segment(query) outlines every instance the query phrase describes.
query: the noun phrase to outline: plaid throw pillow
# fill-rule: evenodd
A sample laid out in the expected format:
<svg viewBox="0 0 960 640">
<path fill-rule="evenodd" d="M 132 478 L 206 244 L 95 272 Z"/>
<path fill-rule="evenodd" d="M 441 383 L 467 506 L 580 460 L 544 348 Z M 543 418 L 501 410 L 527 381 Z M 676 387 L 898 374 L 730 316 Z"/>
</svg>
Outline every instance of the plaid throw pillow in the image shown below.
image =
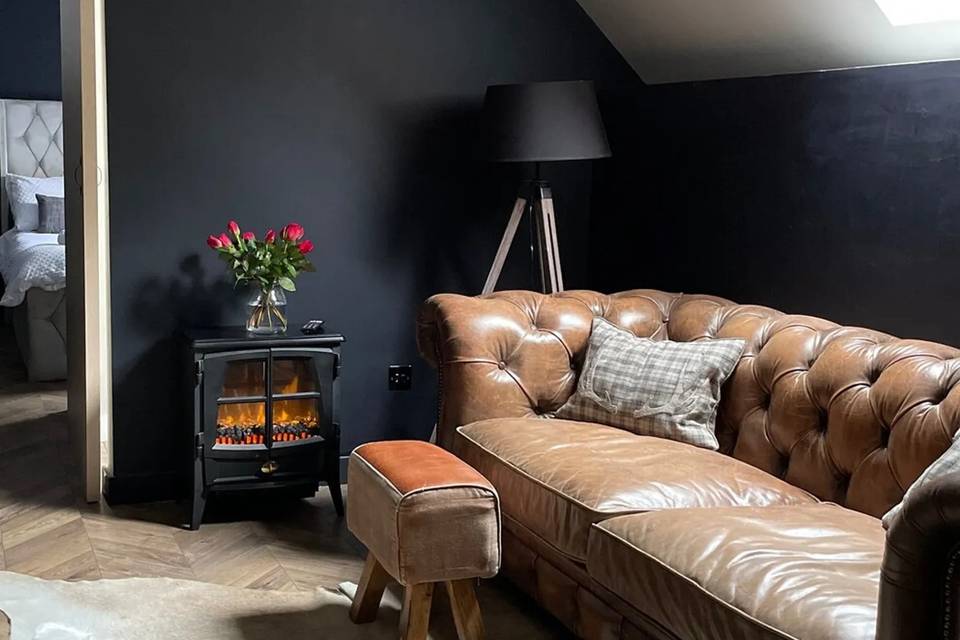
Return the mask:
<svg viewBox="0 0 960 640">
<path fill-rule="evenodd" d="M 738 362 L 745 344 L 742 340 L 719 339 L 694 342 L 657 341 L 637 337 L 601 318 L 596 318 L 593 322 L 586 358 L 576 392 L 558 411 L 557 417 L 600 423 L 625 429 L 637 434 L 667 438 L 714 450 L 720 448 L 715 433 L 715 419 L 721 386 Z"/>
</svg>

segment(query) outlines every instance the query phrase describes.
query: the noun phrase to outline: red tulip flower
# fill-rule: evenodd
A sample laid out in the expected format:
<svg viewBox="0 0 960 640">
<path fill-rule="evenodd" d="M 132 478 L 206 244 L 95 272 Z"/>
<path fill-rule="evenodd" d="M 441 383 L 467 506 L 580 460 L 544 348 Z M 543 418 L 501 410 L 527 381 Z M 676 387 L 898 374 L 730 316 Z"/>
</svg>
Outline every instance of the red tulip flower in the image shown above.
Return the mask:
<svg viewBox="0 0 960 640">
<path fill-rule="evenodd" d="M 303 226 L 293 221 L 276 231 L 272 228 L 266 230 L 261 242 L 254 231 L 243 231 L 235 220 L 229 220 L 226 232 L 208 236 L 207 245 L 216 252 L 217 257 L 225 262 L 236 284 L 249 284 L 265 291 L 273 287 L 279 287 L 287 291 L 296 291 L 294 280 L 302 273 L 315 270 L 308 256 L 316 248 L 313 241 L 306 239 Z"/>
<path fill-rule="evenodd" d="M 304 235 L 304 229 L 299 223 L 290 223 L 282 229 L 281 235 L 284 239 L 290 242 L 298 242 Z"/>
</svg>

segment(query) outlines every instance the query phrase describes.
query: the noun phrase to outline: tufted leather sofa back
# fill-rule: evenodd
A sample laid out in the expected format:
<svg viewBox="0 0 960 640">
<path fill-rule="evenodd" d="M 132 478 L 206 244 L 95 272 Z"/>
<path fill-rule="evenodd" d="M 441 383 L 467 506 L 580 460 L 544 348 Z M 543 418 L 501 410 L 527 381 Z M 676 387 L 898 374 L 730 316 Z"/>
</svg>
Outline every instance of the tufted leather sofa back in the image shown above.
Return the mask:
<svg viewBox="0 0 960 640">
<path fill-rule="evenodd" d="M 785 314 L 766 307 L 741 305 L 716 297 L 637 290 L 610 295 L 578 290 L 551 295 L 519 291 L 500 292 L 483 298 L 441 294 L 427 300 L 418 319 L 419 352 L 439 369 L 441 382 L 438 440 L 449 449 L 455 427 L 488 417 L 549 416 L 574 392 L 594 316 L 601 316 L 639 336 L 684 341 L 718 338 L 742 338 L 747 342 L 741 361 L 723 389 L 716 428 L 722 451 L 777 476 L 820 497 L 878 517 L 900 500 L 906 487 L 949 446 L 960 421 L 960 350 L 934 343 L 899 339 L 871 330 L 839 326 L 818 318 Z"/>
</svg>

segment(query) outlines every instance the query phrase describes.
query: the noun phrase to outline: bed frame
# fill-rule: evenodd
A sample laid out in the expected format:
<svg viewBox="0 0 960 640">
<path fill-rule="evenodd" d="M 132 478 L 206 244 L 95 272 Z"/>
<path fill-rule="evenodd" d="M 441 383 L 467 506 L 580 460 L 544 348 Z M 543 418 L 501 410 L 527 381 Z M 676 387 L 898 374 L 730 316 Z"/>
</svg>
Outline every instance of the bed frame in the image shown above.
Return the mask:
<svg viewBox="0 0 960 640">
<path fill-rule="evenodd" d="M 62 103 L 58 101 L 0 100 L 0 231 L 8 231 L 12 222 L 5 185 L 6 174 L 13 174 L 40 177 L 58 177 L 64 174 Z M 19 347 L 31 381 L 61 380 L 66 378 L 66 290 L 49 291 L 33 288 L 27 292 L 24 302 L 13 309 L 13 325 Z"/>
</svg>

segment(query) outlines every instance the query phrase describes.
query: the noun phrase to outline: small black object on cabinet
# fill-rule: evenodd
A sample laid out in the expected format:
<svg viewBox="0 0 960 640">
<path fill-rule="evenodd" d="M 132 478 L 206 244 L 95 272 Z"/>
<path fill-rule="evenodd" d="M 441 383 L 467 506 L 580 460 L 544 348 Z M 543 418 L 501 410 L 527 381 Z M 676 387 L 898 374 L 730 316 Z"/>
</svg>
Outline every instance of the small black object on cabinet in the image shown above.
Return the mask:
<svg viewBox="0 0 960 640">
<path fill-rule="evenodd" d="M 324 320 L 313 319 L 307 321 L 301 328 L 301 332 L 305 335 L 316 335 L 324 333 Z"/>
<path fill-rule="evenodd" d="M 189 528 L 199 528 L 208 497 L 213 493 L 287 489 L 311 495 L 326 481 L 338 516 L 343 516 L 339 458 L 340 453 L 339 382 L 342 334 L 254 336 L 239 328 L 191 330 L 187 335 L 192 370 L 191 405 L 193 428 L 191 447 L 192 503 Z"/>
</svg>

